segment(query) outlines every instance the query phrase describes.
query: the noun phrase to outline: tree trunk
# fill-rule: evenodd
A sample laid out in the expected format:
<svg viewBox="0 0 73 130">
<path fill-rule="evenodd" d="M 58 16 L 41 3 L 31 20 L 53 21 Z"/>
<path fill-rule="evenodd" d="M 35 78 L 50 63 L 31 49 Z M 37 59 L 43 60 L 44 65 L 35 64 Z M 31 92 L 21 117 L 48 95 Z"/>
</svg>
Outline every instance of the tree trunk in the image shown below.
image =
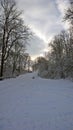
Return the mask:
<svg viewBox="0 0 73 130">
<path fill-rule="evenodd" d="M 5 27 L 4 25 L 4 29 L 3 32 L 4 30 L 3 37 L 3 42 L 2 49 L 1 62 L 1 63 L 0 76 L 1 78 L 3 75 L 4 63 L 5 51 L 5 35 L 6 29 L 5 31 Z M 6 26 L 6 23 L 5 24 Z"/>
<path fill-rule="evenodd" d="M 4 48 L 3 46 L 2 51 L 1 63 L 0 76 L 1 78 L 3 75 L 4 63 Z"/>
<path fill-rule="evenodd" d="M 13 63 L 12 75 L 14 74 L 16 67 L 15 60 Z"/>
</svg>

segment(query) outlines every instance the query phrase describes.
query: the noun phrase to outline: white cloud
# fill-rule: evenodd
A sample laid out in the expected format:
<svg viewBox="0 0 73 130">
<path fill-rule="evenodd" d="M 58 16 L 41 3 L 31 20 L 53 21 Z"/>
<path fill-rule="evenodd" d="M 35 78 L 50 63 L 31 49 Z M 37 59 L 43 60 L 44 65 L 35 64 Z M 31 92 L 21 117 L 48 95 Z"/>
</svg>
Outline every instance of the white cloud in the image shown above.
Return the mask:
<svg viewBox="0 0 73 130">
<path fill-rule="evenodd" d="M 31 29 L 35 34 L 35 39 L 31 40 L 31 46 L 29 47 L 28 48 L 30 54 L 35 56 L 40 54 L 44 52 L 44 49 L 47 49 L 48 43 L 52 37 L 60 32 L 63 28 L 67 28 L 67 24 L 64 24 L 62 21 L 63 16 L 64 12 L 64 10 L 67 6 L 68 4 L 68 0 L 20 0 L 22 1 L 18 0 L 17 0 L 19 8 L 23 10 L 24 12 L 23 16 L 22 16 L 24 20 L 31 28 Z"/>
<path fill-rule="evenodd" d="M 63 29 L 68 29 L 69 27 L 69 26 L 68 22 L 63 22 L 63 18 L 65 14 L 65 12 L 69 6 L 70 5 L 69 0 L 56 0 L 57 5 L 59 10 L 61 14 L 60 16 L 60 20 L 59 24 L 60 24 L 65 28 Z"/>
<path fill-rule="evenodd" d="M 66 10 L 69 6 L 69 0 L 56 0 L 56 2 L 58 6 L 59 11 L 60 11 L 62 16 L 64 16 L 65 9 Z"/>
<path fill-rule="evenodd" d="M 34 36 L 30 41 L 29 47 L 28 45 L 27 48 L 28 49 L 27 52 L 29 49 L 29 52 L 32 57 L 36 57 L 41 54 L 42 54 L 43 48 L 47 47 L 45 45 L 47 44 L 44 44 L 44 41 L 40 39 L 36 36 Z"/>
<path fill-rule="evenodd" d="M 32 30 L 35 32 L 38 37 L 42 38 L 42 40 L 47 41 L 49 37 L 50 31 L 51 33 L 55 31 L 53 30 L 57 31 L 56 28 L 57 30 L 57 26 L 55 27 L 56 20 L 57 20 L 59 15 L 58 12 L 57 8 L 56 7 L 55 0 L 53 1 L 54 0 L 49 1 L 51 0 L 44 0 L 46 1 L 42 0 L 34 0 L 36 1 L 32 0 L 30 1 L 28 0 L 22 0 L 17 2 L 19 2 L 19 7 L 20 5 L 22 10 L 23 8 L 24 12 L 24 20 L 29 24 L 32 26 Z"/>
<path fill-rule="evenodd" d="M 35 27 L 33 26 L 35 25 L 30 25 L 29 27 L 31 28 L 34 34 L 42 40 L 45 42 L 43 43 L 47 43 L 47 39 L 46 39 L 45 35 L 43 35 L 41 31 Z"/>
</svg>

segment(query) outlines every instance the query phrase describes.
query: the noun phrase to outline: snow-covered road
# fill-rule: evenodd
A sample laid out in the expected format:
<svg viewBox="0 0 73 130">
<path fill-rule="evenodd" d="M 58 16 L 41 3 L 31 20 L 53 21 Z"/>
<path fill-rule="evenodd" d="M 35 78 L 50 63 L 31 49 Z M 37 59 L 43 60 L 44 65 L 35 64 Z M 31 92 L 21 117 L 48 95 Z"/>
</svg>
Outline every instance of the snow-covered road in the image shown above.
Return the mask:
<svg viewBox="0 0 73 130">
<path fill-rule="evenodd" d="M 72 82 L 65 80 L 52 80 L 42 79 L 38 77 L 37 77 L 34 72 L 33 74 L 28 74 L 20 76 L 14 79 L 7 79 L 9 80 L 0 81 L 0 130 L 73 130 L 73 82 Z M 35 75 L 35 79 L 32 79 L 32 76 Z"/>
</svg>

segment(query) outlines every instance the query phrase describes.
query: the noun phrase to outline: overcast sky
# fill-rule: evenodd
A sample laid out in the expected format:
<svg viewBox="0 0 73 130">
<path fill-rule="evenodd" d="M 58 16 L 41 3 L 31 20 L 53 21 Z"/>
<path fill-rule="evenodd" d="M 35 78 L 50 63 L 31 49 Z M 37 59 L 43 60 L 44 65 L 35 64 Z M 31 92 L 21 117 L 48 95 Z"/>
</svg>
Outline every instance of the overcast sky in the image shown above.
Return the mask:
<svg viewBox="0 0 73 130">
<path fill-rule="evenodd" d="M 35 58 L 35 57 L 43 54 L 46 50 L 48 46 L 48 43 L 53 36 L 57 34 L 62 30 L 65 28 L 67 28 L 67 24 L 63 23 L 64 10 L 68 7 L 69 3 L 69 1 L 67 0 L 17 0 L 18 7 L 22 10 L 23 10 L 23 16 L 22 16 L 26 24 L 27 23 L 31 28 L 31 29 L 35 34 L 35 35 L 31 41 L 30 40 L 30 45 L 28 47 L 28 51 L 31 56 Z"/>
</svg>

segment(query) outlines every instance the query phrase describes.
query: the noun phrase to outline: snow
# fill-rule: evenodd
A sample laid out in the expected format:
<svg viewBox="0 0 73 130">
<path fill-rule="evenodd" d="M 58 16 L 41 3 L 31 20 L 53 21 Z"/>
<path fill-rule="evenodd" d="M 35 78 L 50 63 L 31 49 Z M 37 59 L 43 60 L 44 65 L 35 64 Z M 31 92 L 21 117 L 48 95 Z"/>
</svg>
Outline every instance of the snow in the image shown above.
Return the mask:
<svg viewBox="0 0 73 130">
<path fill-rule="evenodd" d="M 42 79 L 38 77 L 36 73 L 33 73 L 29 74 L 25 74 L 13 79 L 9 79 L 2 81 L 0 81 L 0 130 L 73 130 L 73 82 L 66 80 L 54 80 Z M 34 75 L 35 79 L 31 79 Z"/>
</svg>

